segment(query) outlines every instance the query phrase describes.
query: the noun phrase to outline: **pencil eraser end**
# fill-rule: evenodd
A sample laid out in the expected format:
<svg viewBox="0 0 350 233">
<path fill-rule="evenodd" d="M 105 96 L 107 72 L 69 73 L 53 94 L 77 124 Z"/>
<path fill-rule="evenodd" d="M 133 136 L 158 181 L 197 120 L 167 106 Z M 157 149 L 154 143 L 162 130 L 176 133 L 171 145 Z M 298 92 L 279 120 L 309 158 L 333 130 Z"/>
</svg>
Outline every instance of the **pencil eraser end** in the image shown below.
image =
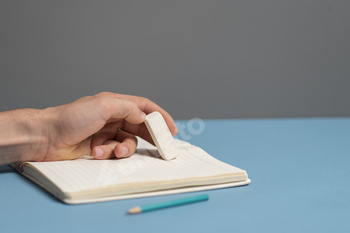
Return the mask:
<svg viewBox="0 0 350 233">
<path fill-rule="evenodd" d="M 164 160 L 170 160 L 174 159 L 180 154 L 179 149 L 178 149 L 174 139 L 171 134 L 169 129 L 164 119 L 160 113 L 156 111 L 151 113 L 146 116 L 145 124 L 156 146 L 159 153 Z"/>
</svg>

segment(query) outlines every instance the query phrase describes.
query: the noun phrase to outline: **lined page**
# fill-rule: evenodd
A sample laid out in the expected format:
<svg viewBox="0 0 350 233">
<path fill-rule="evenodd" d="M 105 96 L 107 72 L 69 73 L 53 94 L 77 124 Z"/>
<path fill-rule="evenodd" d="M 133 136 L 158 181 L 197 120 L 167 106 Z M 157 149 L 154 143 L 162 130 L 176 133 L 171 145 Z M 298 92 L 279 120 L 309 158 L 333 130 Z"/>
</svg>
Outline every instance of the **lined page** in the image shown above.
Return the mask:
<svg viewBox="0 0 350 233">
<path fill-rule="evenodd" d="M 176 159 L 168 161 L 163 160 L 154 146 L 144 141 L 139 139 L 138 147 L 135 153 L 131 157 L 123 159 L 96 160 L 91 156 L 85 156 L 79 159 L 71 161 L 45 162 L 32 162 L 28 163 L 36 168 L 65 193 L 76 192 L 99 188 L 105 188 L 122 184 L 145 182 L 168 181 L 192 178 L 199 178 L 229 174 L 233 175 L 237 174 L 245 175 L 245 171 L 222 162 L 212 157 L 200 148 L 179 140 L 176 141 L 180 151 L 180 155 Z"/>
</svg>

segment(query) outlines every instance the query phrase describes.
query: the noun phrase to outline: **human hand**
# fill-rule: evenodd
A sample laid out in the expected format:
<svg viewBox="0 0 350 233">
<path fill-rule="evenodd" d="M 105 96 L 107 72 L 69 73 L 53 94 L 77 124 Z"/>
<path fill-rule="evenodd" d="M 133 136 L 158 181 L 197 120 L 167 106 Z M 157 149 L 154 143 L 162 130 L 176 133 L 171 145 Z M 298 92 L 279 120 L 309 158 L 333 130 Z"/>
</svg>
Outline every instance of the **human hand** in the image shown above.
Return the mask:
<svg viewBox="0 0 350 233">
<path fill-rule="evenodd" d="M 152 139 L 144 123 L 146 115 L 154 111 L 159 111 L 163 116 L 172 134 L 176 135 L 177 131 L 177 127 L 171 116 L 163 109 L 148 99 L 134 96 L 104 92 L 94 96 L 84 97 L 66 105 L 44 109 L 44 116 L 48 129 L 44 130 L 48 133 L 48 146 L 47 151 L 40 161 L 50 161 L 72 159 L 78 158 L 84 155 L 93 155 L 96 159 L 119 158 L 127 157 L 133 154 L 137 145 L 136 135 L 152 143 Z"/>
<path fill-rule="evenodd" d="M 0 112 L 0 165 L 17 162 L 42 161 L 55 161 L 60 160 L 75 159 L 85 155 L 93 155 L 96 159 L 119 158 L 127 157 L 133 154 L 137 145 L 136 135 L 152 143 L 152 139 L 144 123 L 146 115 L 154 111 L 159 111 L 163 116 L 173 136 L 177 133 L 177 128 L 175 123 L 171 117 L 165 110 L 146 98 L 104 92 L 93 96 L 83 97 L 71 103 L 61 106 L 48 108 L 40 110 L 36 109 L 22 109 Z"/>
</svg>

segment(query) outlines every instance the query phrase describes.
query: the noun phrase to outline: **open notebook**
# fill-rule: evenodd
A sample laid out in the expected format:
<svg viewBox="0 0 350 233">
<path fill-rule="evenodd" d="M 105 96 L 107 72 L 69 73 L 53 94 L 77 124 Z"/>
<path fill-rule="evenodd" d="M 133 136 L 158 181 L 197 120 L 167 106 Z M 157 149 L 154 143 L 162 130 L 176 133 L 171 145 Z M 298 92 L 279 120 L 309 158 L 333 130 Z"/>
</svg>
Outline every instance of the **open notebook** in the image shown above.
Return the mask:
<svg viewBox="0 0 350 233">
<path fill-rule="evenodd" d="M 23 170 L 22 174 L 42 187 L 59 199 L 66 203 L 73 204 L 114 200 L 180 193 L 230 187 L 235 186 L 245 185 L 250 183 L 246 171 L 240 169 L 219 161 L 208 154 L 200 148 L 180 140 L 175 141 L 180 150 L 180 154 L 176 159 L 168 161 L 163 160 L 155 147 L 142 139 L 138 138 L 138 146 L 136 151 L 130 158 L 122 159 L 96 160 L 91 156 L 85 156 L 79 159 L 70 161 L 46 162 L 25 162 L 21 168 L 16 164 L 11 165 L 18 170 Z"/>
</svg>

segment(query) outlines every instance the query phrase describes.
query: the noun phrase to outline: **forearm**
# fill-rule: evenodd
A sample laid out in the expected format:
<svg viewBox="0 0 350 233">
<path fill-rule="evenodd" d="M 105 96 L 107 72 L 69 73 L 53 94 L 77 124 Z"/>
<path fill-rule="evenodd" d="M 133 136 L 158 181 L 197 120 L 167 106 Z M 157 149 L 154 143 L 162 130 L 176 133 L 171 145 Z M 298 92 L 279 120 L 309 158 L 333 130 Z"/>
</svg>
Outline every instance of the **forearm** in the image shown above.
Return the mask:
<svg viewBox="0 0 350 233">
<path fill-rule="evenodd" d="M 20 109 L 3 112 L 0 112 L 0 165 L 17 162 L 30 161 L 39 161 L 46 152 L 48 144 L 47 130 L 44 118 L 44 110 L 28 109 Z"/>
</svg>

